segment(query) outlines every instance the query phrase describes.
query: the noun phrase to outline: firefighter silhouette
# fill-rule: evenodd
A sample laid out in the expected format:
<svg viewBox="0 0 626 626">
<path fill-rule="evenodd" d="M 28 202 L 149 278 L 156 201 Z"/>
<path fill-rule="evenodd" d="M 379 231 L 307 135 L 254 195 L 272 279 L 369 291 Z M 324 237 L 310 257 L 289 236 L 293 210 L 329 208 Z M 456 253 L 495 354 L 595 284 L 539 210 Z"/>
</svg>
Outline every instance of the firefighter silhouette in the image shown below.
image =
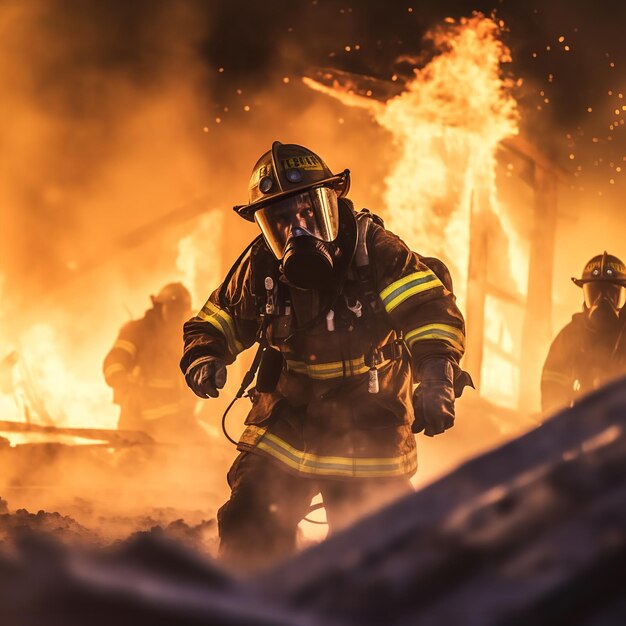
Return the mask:
<svg viewBox="0 0 626 626">
<path fill-rule="evenodd" d="M 188 390 L 178 368 L 182 347 L 181 327 L 184 320 L 189 317 L 191 309 L 191 298 L 188 290 L 180 283 L 172 283 L 164 286 L 156 296 L 151 296 L 152 306 L 141 319 L 131 321 L 122 326 L 116 341 L 104 360 L 103 370 L 106 383 L 113 388 L 114 400 L 121 408 L 118 428 L 143 431 L 162 442 L 192 441 L 204 438 L 204 433 L 193 416 L 197 398 Z"/>
<path fill-rule="evenodd" d="M 626 373 L 626 338 L 624 334 L 626 319 L 624 308 L 626 297 L 626 268 L 620 258 L 605 253 L 595 256 L 585 265 L 581 278 L 572 278 L 573 283 L 582 288 L 584 298 L 583 311 L 573 315 L 572 319 L 559 333 L 553 341 L 543 368 L 541 383 L 541 393 L 542 411 L 546 414 L 563 407 L 572 406 L 578 398 L 619 376 Z"/>
</svg>

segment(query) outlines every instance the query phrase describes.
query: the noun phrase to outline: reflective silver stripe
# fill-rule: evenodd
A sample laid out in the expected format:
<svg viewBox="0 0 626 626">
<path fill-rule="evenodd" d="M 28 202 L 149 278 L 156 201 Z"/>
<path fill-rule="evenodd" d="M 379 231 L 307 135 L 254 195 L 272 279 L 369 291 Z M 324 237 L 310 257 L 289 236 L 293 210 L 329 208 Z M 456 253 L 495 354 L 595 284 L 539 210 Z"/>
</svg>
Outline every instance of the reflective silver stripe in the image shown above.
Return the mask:
<svg viewBox="0 0 626 626">
<path fill-rule="evenodd" d="M 235 326 L 233 318 L 225 311 L 218 307 L 210 301 L 207 301 L 202 309 L 196 316 L 209 323 L 225 337 L 230 353 L 236 355 L 245 348 L 238 340 Z"/>
<path fill-rule="evenodd" d="M 409 475 L 415 472 L 417 465 L 417 456 L 414 450 L 408 453 L 394 457 L 366 458 L 343 456 L 328 456 L 306 453 L 294 447 L 264 428 L 252 425 L 247 427 L 247 434 L 254 439 L 256 447 L 300 473 L 314 475 L 352 477 L 388 477 Z"/>
<path fill-rule="evenodd" d="M 130 357 L 135 357 L 137 350 L 135 344 L 130 341 L 122 339 L 118 339 L 114 344 L 113 349 L 120 349 L 126 352 L 132 356 Z"/>
<path fill-rule="evenodd" d="M 112 375 L 118 372 L 127 372 L 126 368 L 121 364 L 117 363 L 113 363 L 104 369 L 104 375 L 105 379 L 109 379 Z"/>
<path fill-rule="evenodd" d="M 362 356 L 357 358 L 343 361 L 309 364 L 299 361 L 286 360 L 287 369 L 296 373 L 306 375 L 310 378 L 322 380 L 326 379 L 339 378 L 350 376 L 357 376 L 368 372 L 369 368 L 365 363 L 364 357 Z"/>
<path fill-rule="evenodd" d="M 443 287 L 443 285 L 437 276 L 430 270 L 426 270 L 413 273 L 394 282 L 381 291 L 380 296 L 385 308 L 389 313 L 409 298 L 415 295 L 434 288 Z"/>
<path fill-rule="evenodd" d="M 541 383 L 548 382 L 560 385 L 569 388 L 573 388 L 573 383 L 569 377 L 558 372 L 549 370 L 545 370 L 542 375 L 541 379 Z"/>
<path fill-rule="evenodd" d="M 417 341 L 430 340 L 438 340 L 447 343 L 461 353 L 463 353 L 465 348 L 465 337 L 463 332 L 459 329 L 451 325 L 434 323 L 422 326 L 409 331 L 405 336 L 405 340 L 410 349 Z"/>
</svg>

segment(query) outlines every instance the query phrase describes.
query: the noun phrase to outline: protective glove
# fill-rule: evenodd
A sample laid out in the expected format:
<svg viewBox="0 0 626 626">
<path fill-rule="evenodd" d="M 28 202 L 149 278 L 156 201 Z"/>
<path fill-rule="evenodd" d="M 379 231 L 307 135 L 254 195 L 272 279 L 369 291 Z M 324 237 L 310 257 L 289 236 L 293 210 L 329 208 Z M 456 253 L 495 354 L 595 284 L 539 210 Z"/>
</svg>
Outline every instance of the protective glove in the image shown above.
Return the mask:
<svg viewBox="0 0 626 626">
<path fill-rule="evenodd" d="M 413 404 L 415 419 L 412 425 L 412 433 L 419 433 L 423 431 L 426 436 L 432 436 L 442 433 L 454 425 L 455 411 L 454 368 L 452 362 L 444 358 L 432 358 L 422 363 L 419 370 L 420 382 L 413 395 Z"/>
<path fill-rule="evenodd" d="M 227 376 L 225 362 L 217 357 L 200 364 L 189 372 L 186 377 L 187 383 L 196 395 L 204 399 L 208 397 L 218 397 L 220 389 L 224 387 Z"/>
</svg>

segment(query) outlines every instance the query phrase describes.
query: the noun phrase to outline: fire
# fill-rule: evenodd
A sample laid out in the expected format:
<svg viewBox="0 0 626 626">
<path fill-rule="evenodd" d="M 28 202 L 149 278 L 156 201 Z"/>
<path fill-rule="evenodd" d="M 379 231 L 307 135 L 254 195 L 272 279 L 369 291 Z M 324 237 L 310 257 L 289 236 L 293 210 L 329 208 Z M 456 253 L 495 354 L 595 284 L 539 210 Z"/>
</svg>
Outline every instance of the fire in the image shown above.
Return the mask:
<svg viewBox="0 0 626 626">
<path fill-rule="evenodd" d="M 115 410 L 110 401 L 110 392 L 102 382 L 84 376 L 84 371 L 80 373 L 72 372 L 68 366 L 69 359 L 65 359 L 64 350 L 54 328 L 49 324 L 37 324 L 22 333 L 14 347 L 13 358 L 4 363 L 2 375 L 4 384 L 0 392 L 1 420 L 30 421 L 38 424 L 71 427 L 86 425 L 96 428 L 114 428 L 116 420 Z"/>
<path fill-rule="evenodd" d="M 64 335 L 62 326 L 54 322 L 36 324 L 26 328 L 12 329 L 5 323 L 5 332 L 0 334 L 0 345 L 4 348 L 0 355 L 0 420 L 23 422 L 28 421 L 39 425 L 63 427 L 85 427 L 99 429 L 115 429 L 119 410 L 112 402 L 112 391 L 106 386 L 101 370 L 102 359 L 112 344 L 118 329 L 127 318 L 122 316 L 106 325 L 90 331 L 90 347 L 82 358 L 79 351 Z M 219 283 L 220 263 L 207 262 L 206 247 L 212 241 L 214 247 L 222 228 L 223 214 L 217 211 L 212 211 L 198 219 L 192 232 L 179 240 L 175 271 L 167 276 L 152 277 L 150 286 L 146 285 L 139 297 L 148 306 L 148 295 L 160 284 L 181 280 L 190 289 L 194 306 L 206 297 L 207 287 Z M 37 440 L 34 434 L 3 433 L 12 443 Z M 83 443 L 80 438 L 67 435 L 63 439 L 56 435 L 55 440 L 71 441 L 76 444 Z M 133 317 L 139 317 L 140 310 L 135 310 Z"/>
<path fill-rule="evenodd" d="M 192 301 L 199 306 L 206 300 L 208 290 L 219 284 L 221 277 L 221 264 L 212 258 L 211 262 L 207 262 L 209 244 L 214 248 L 216 244 L 221 238 L 224 227 L 224 213 L 217 211 L 211 211 L 201 217 L 192 232 L 181 239 L 178 243 L 178 253 L 175 265 L 181 274 L 182 281 L 189 289 L 192 295 Z"/>
<path fill-rule="evenodd" d="M 491 19 L 477 14 L 457 21 L 449 18 L 426 37 L 438 53 L 426 66 L 417 69 L 402 93 L 383 102 L 359 95 L 335 84 L 331 88 L 306 77 L 304 82 L 312 88 L 337 98 L 345 104 L 368 109 L 377 123 L 390 132 L 396 153 L 385 181 L 384 202 L 388 226 L 399 233 L 412 248 L 427 256 L 437 256 L 448 263 L 455 281 L 455 292 L 463 309 L 467 302 L 468 268 L 470 264 L 470 225 L 472 220 L 495 221 L 508 243 L 507 258 L 497 259 L 498 264 L 506 264 L 515 284 L 507 286 L 522 296 L 526 289 L 527 252 L 505 209 L 499 202 L 496 184 L 496 154 L 501 141 L 518 133 L 519 114 L 516 101 L 512 94 L 513 80 L 503 77 L 502 64 L 511 61 L 509 50 L 500 39 L 501 26 Z M 483 363 L 482 393 L 487 396 L 493 394 L 504 403 L 514 404 L 516 381 L 500 358 L 485 351 Z M 496 300 L 487 299 L 485 314 L 485 337 L 499 344 L 510 342 L 510 324 Z"/>
</svg>

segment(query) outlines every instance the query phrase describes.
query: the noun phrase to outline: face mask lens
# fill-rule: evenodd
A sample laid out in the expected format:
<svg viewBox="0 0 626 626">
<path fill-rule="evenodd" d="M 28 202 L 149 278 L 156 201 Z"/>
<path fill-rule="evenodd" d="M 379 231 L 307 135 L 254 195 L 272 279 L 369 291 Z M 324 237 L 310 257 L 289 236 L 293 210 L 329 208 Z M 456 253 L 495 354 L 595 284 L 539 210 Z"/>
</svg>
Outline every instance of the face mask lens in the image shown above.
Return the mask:
<svg viewBox="0 0 626 626">
<path fill-rule="evenodd" d="M 286 243 L 291 236 L 310 236 L 325 242 L 330 242 L 336 239 L 338 232 L 338 210 L 336 193 L 330 189 L 322 187 L 309 190 L 303 193 L 280 200 L 260 209 L 255 212 L 255 219 L 261 230 L 266 241 L 277 259 L 282 259 Z"/>
<path fill-rule="evenodd" d="M 583 285 L 583 294 L 586 307 L 590 309 L 601 300 L 606 300 L 610 302 L 613 307 L 617 310 L 621 309 L 624 305 L 626 300 L 626 287 L 612 283 L 602 282 L 590 282 Z"/>
</svg>

